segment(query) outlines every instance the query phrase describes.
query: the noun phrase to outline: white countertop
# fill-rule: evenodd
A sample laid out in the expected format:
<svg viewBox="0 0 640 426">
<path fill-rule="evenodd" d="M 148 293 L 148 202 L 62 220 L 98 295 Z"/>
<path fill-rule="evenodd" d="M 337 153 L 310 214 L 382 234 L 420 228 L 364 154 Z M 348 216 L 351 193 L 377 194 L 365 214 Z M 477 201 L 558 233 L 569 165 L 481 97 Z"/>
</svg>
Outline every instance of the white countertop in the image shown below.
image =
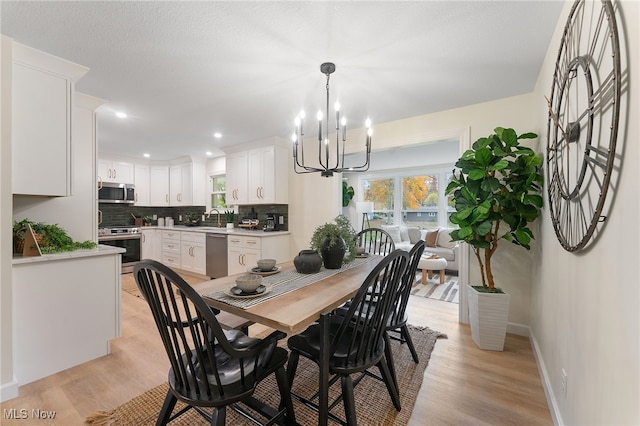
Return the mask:
<svg viewBox="0 0 640 426">
<path fill-rule="evenodd" d="M 119 254 L 127 252 L 124 248 L 104 245 L 98 245 L 98 247 L 94 249 L 84 249 L 66 252 L 51 254 L 45 254 L 41 256 L 31 256 L 27 257 L 19 256 L 14 256 L 12 260 L 12 265 L 21 264 L 26 264 L 40 262 L 44 262 L 77 258 L 99 256 Z"/>
<path fill-rule="evenodd" d="M 152 229 L 172 230 L 181 231 L 185 231 L 207 233 L 213 233 L 233 235 L 255 236 L 262 237 L 271 237 L 291 234 L 289 231 L 278 231 L 266 232 L 261 229 L 255 230 L 240 228 L 236 227 L 231 229 L 205 226 L 192 226 L 192 227 L 181 225 L 176 225 L 171 227 L 163 226 L 159 226 L 141 227 L 142 230 L 151 228 Z"/>
</svg>

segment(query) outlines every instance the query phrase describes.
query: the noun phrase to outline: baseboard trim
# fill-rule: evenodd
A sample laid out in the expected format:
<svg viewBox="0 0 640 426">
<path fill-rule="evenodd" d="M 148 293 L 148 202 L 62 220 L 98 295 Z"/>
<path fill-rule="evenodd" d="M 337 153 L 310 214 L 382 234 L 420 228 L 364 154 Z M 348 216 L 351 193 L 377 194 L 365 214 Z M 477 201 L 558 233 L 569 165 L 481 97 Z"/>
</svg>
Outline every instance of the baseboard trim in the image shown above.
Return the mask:
<svg viewBox="0 0 640 426">
<path fill-rule="evenodd" d="M 547 402 L 554 425 L 559 426 L 564 425 L 557 401 L 551 385 L 551 381 L 541 353 L 540 348 L 534 335 L 532 332 L 529 338 L 533 351 L 533 352 L 542 382 Z"/>
<path fill-rule="evenodd" d="M 11 382 L 0 385 L 0 402 L 4 402 L 17 397 L 18 395 L 18 383 L 15 379 Z"/>
<path fill-rule="evenodd" d="M 514 323 L 509 322 L 507 325 L 507 333 L 528 337 L 530 336 L 530 329 L 528 326 L 520 324 Z"/>
</svg>

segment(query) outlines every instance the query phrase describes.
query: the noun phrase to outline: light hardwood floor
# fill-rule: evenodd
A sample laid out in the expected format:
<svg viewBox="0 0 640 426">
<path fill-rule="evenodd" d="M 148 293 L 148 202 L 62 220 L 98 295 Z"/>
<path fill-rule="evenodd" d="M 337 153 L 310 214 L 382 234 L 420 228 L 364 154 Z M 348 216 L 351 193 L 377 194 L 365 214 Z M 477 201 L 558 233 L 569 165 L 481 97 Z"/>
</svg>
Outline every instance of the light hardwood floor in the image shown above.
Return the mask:
<svg viewBox="0 0 640 426">
<path fill-rule="evenodd" d="M 457 323 L 457 305 L 418 297 L 411 296 L 409 307 L 410 324 L 427 326 L 448 335 L 448 339 L 438 339 L 431 357 L 409 424 L 417 426 L 422 425 L 551 425 L 552 421 L 529 341 L 523 337 L 508 334 L 504 352 L 481 351 L 472 341 L 469 327 Z M 166 380 L 168 362 L 147 306 L 143 300 L 123 291 L 122 300 L 122 336 L 111 343 L 111 354 L 20 387 L 18 397 L 1 404 L 2 414 L 0 425 L 17 424 L 26 425 L 35 423 L 28 421 L 6 419 L 6 410 L 37 409 L 56 412 L 55 421 L 37 420 L 35 424 L 80 425 L 87 416 L 99 410 L 110 410 Z M 123 286 L 133 284 L 132 274 L 123 275 Z M 263 331 L 264 327 L 256 325 L 250 327 L 251 335 Z M 198 279 L 187 279 L 194 283 Z"/>
</svg>

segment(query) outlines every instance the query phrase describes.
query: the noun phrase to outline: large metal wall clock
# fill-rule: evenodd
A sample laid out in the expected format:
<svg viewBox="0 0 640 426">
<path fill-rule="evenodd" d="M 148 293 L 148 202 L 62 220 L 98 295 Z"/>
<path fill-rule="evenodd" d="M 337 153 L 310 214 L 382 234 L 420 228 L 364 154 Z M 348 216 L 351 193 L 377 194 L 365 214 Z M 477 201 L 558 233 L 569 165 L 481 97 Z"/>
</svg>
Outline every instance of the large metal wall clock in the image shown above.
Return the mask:
<svg viewBox="0 0 640 426">
<path fill-rule="evenodd" d="M 549 207 L 552 220 L 558 240 L 565 249 L 572 252 L 583 249 L 592 237 L 598 224 L 606 219 L 602 213 L 613 169 L 620 111 L 621 74 L 618 32 L 613 7 L 610 1 L 593 1 L 577 0 L 571 9 L 563 34 L 557 58 L 550 97 L 548 101 L 549 109 L 547 149 L 547 175 Z"/>
</svg>

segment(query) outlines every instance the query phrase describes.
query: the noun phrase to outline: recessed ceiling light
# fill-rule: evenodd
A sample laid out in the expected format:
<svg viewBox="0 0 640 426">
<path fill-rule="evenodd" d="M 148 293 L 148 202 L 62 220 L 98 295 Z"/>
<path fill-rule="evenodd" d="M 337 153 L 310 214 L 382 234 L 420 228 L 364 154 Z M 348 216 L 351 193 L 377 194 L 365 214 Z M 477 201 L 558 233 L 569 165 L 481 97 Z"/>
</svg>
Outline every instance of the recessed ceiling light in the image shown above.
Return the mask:
<svg viewBox="0 0 640 426">
<path fill-rule="evenodd" d="M 149 158 L 150 156 L 150 154 L 149 153 L 145 153 L 142 155 L 146 158 Z"/>
<path fill-rule="evenodd" d="M 218 132 L 217 132 L 212 135 L 216 138 L 221 138 L 222 136 L 222 134 Z"/>
<path fill-rule="evenodd" d="M 127 118 L 127 114 L 123 112 L 119 112 L 121 111 L 117 112 L 116 111 L 116 116 L 120 118 Z"/>
<path fill-rule="evenodd" d="M 207 151 L 206 154 L 207 156 L 211 156 L 212 154 L 212 152 L 211 151 Z"/>
</svg>

